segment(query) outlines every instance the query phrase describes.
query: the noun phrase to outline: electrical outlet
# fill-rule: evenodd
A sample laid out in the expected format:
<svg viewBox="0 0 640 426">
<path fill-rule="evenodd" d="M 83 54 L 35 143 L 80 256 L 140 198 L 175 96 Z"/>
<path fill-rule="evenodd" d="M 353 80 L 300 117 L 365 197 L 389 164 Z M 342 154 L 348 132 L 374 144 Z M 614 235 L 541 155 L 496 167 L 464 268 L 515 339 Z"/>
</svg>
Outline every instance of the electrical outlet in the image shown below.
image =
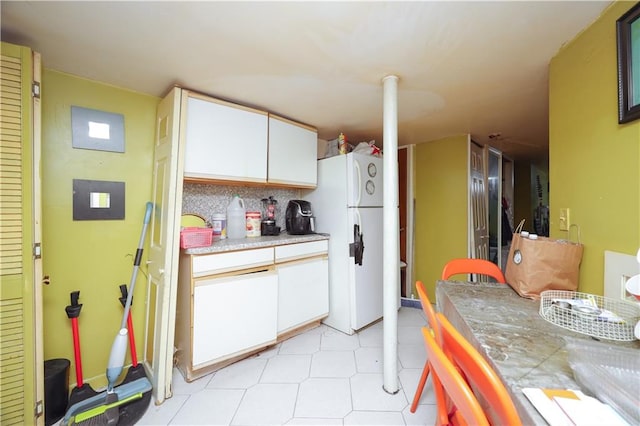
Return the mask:
<svg viewBox="0 0 640 426">
<path fill-rule="evenodd" d="M 563 231 L 568 231 L 570 226 L 570 212 L 569 208 L 561 208 L 560 210 L 559 225 L 559 229 Z"/>
</svg>

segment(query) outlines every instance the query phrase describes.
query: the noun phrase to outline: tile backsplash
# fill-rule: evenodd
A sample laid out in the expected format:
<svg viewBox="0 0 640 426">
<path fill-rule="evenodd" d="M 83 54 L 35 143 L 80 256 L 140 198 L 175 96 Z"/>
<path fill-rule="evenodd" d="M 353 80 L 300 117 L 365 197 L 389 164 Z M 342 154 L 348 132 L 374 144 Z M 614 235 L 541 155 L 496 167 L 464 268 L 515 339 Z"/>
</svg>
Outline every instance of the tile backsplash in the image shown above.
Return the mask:
<svg viewBox="0 0 640 426">
<path fill-rule="evenodd" d="M 295 189 L 235 186 L 216 185 L 189 183 L 184 183 L 182 210 L 183 214 L 197 214 L 210 221 L 213 214 L 218 213 L 226 214 L 226 209 L 234 194 L 238 194 L 244 200 L 246 211 L 262 211 L 262 199 L 271 196 L 278 202 L 276 212 L 276 224 L 281 227 L 281 231 L 285 231 L 285 212 L 287 204 L 290 199 L 301 199 L 302 190 Z"/>
</svg>

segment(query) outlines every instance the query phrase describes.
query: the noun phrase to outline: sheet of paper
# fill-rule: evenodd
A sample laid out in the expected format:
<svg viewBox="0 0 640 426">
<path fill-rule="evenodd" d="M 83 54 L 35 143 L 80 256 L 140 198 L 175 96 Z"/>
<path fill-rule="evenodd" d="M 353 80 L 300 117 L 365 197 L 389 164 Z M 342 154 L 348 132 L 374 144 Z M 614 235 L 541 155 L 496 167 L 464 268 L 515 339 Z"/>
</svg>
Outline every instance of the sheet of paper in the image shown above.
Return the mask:
<svg viewBox="0 0 640 426">
<path fill-rule="evenodd" d="M 549 424 L 551 426 L 575 426 L 571 420 L 554 400 L 555 395 L 564 395 L 565 397 L 569 394 L 578 399 L 578 395 L 571 391 L 557 389 L 523 388 L 523 392 L 542 416 Z"/>
<path fill-rule="evenodd" d="M 628 426 L 628 423 L 617 414 L 609 405 L 605 404 L 594 398 L 586 397 L 583 399 L 572 399 L 560 397 L 554 397 L 555 402 L 576 426 L 599 426 L 603 425 L 614 426 Z"/>
<path fill-rule="evenodd" d="M 630 426 L 623 418 L 608 405 L 577 390 L 533 388 L 523 388 L 523 392 L 548 423 L 552 426 Z"/>
</svg>

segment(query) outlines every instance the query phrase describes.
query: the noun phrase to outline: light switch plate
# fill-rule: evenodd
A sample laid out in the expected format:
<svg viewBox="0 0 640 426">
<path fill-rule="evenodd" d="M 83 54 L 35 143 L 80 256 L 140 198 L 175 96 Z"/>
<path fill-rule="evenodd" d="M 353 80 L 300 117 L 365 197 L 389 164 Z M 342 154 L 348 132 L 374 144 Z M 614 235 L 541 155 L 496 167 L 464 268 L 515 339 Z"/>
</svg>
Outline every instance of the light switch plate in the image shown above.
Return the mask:
<svg viewBox="0 0 640 426">
<path fill-rule="evenodd" d="M 604 255 L 604 296 L 616 300 L 624 300 L 632 296 L 626 292 L 625 285 L 627 280 L 632 276 L 640 273 L 640 266 L 635 256 L 629 254 L 616 252 L 605 250 Z"/>
<path fill-rule="evenodd" d="M 560 210 L 559 225 L 559 229 L 562 231 L 568 231 L 570 227 L 570 212 L 569 208 L 561 208 Z"/>
</svg>

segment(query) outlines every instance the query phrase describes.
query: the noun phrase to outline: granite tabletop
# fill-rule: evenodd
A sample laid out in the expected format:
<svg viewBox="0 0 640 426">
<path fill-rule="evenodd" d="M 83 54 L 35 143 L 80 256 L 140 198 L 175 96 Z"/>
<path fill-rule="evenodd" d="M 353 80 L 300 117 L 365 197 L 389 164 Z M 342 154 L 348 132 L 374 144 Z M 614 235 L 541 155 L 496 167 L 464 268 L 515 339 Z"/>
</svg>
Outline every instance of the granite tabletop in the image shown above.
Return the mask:
<svg viewBox="0 0 640 426">
<path fill-rule="evenodd" d="M 291 235 L 285 232 L 283 232 L 276 236 L 271 236 L 249 237 L 238 239 L 222 239 L 214 240 L 212 246 L 184 249 L 184 253 L 190 255 L 208 254 L 232 251 L 243 250 L 306 242 L 324 240 L 329 240 L 329 234 L 324 234 L 320 233 L 300 235 Z"/>
<path fill-rule="evenodd" d="M 538 314 L 541 302 L 521 297 L 508 285 L 485 283 L 471 283 L 448 281 L 437 281 L 436 298 L 437 310 L 445 315 L 451 322 L 485 357 L 499 375 L 509 391 L 524 424 L 548 424 L 521 391 L 525 387 L 575 389 L 590 394 L 587 390 L 581 388 L 574 378 L 572 370 L 568 362 L 568 353 L 565 347 L 567 340 L 576 341 L 585 340 L 595 342 L 590 336 L 564 329 L 547 321 Z M 619 345 L 623 347 L 640 348 L 640 341 L 630 342 L 603 341 L 602 344 Z"/>
</svg>

